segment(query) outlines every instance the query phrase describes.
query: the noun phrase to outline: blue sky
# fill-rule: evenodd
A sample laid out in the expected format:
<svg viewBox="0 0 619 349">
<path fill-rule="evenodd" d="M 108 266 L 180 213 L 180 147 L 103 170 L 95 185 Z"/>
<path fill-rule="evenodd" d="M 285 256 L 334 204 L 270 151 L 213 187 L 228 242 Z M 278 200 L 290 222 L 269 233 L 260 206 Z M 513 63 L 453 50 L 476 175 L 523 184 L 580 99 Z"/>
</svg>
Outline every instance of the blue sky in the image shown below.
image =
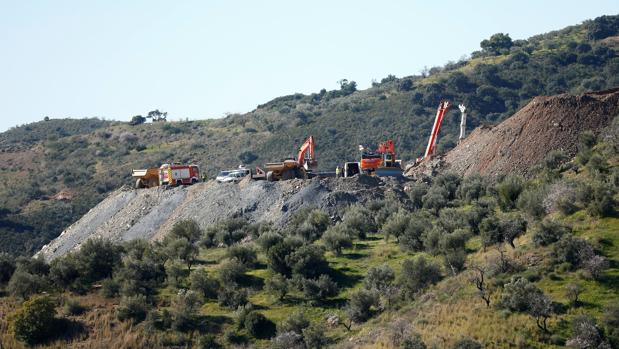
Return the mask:
<svg viewBox="0 0 619 349">
<path fill-rule="evenodd" d="M 379 80 L 389 74 L 400 76 L 416 74 L 425 66 L 431 67 L 455 60 L 477 49 L 481 40 L 497 32 L 505 32 L 518 39 L 568 26 L 605 14 L 619 14 L 619 2 L 613 1 L 342 1 L 129 1 L 16 1 L 0 0 L 0 132 L 18 124 L 40 120 L 45 116 L 78 118 L 95 116 L 128 121 L 132 115 L 143 114 L 156 108 L 167 111 L 170 119 L 197 119 L 219 117 L 228 112 L 246 112 L 275 97 L 297 92 L 308 93 L 337 88 L 337 81 L 343 78 L 357 81 L 359 88 L 367 88 L 373 79 Z"/>
</svg>

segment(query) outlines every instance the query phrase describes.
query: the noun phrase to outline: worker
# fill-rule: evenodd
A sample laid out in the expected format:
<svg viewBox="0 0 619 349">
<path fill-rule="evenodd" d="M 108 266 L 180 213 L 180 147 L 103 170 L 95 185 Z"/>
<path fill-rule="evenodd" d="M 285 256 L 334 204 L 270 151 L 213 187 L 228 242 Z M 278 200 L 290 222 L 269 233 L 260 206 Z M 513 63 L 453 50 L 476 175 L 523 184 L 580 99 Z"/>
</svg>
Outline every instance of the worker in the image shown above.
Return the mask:
<svg viewBox="0 0 619 349">
<path fill-rule="evenodd" d="M 336 176 L 336 178 L 339 178 L 341 173 L 341 170 L 339 166 L 336 166 L 336 172 L 335 170 Z"/>
<path fill-rule="evenodd" d="M 205 171 L 202 175 L 202 181 L 205 182 L 207 181 L 207 175 Z"/>
</svg>

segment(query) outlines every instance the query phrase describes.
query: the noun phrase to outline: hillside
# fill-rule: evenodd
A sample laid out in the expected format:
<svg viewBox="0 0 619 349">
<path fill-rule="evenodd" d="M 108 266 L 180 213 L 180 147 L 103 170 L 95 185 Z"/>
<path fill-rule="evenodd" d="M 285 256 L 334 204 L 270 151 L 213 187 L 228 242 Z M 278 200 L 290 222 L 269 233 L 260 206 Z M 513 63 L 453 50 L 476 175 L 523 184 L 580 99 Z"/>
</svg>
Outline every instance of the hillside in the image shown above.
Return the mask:
<svg viewBox="0 0 619 349">
<path fill-rule="evenodd" d="M 619 117 L 615 116 L 599 133 L 582 132 L 575 157 L 550 151 L 528 180 L 514 173 L 497 179 L 475 175 L 463 177 L 445 171 L 430 178 L 430 183 L 386 181 L 365 177 L 272 183 L 246 182 L 238 186 L 203 183 L 187 189 L 116 191 L 67 231 L 59 240 L 91 227 L 123 236 L 106 236 L 118 242 L 132 232 L 125 224 L 146 225 L 146 217 L 170 219 L 170 224 L 155 223 L 165 238 L 120 243 L 95 238 L 48 263 L 44 259 L 14 258 L 0 253 L 0 342 L 9 348 L 25 348 L 28 343 L 42 348 L 619 348 Z M 176 196 L 195 198 L 184 201 L 170 214 L 142 204 L 148 196 L 159 196 L 161 210 Z M 222 216 L 216 224 L 210 224 L 214 216 Z"/>
<path fill-rule="evenodd" d="M 470 58 L 433 68 L 421 75 L 398 78 L 390 75 L 366 90 L 357 91 L 354 82 L 343 81 L 339 90 L 325 90 L 309 95 L 296 94 L 277 98 L 257 107 L 254 111 L 217 120 L 131 125 L 124 123 L 95 120 L 49 120 L 15 128 L 0 135 L 0 160 L 5 164 L 0 171 L 4 180 L 0 182 L 0 239 L 3 250 L 19 254 L 32 254 L 102 200 L 110 192 L 130 182 L 130 169 L 173 161 L 196 161 L 212 176 L 221 168 L 235 167 L 240 162 L 254 165 L 291 155 L 308 134 L 317 138 L 317 155 L 322 169 L 332 169 L 337 163 L 357 158 L 357 144 L 372 146 L 386 139 L 394 139 L 401 158 L 408 161 L 420 155 L 433 121 L 434 111 L 439 100 L 443 98 L 467 104 L 470 111 L 469 124 L 471 128 L 484 124 L 496 124 L 511 115 L 535 96 L 568 92 L 577 93 L 616 87 L 619 83 L 619 60 L 615 38 L 619 33 L 618 16 L 606 16 L 558 31 L 532 37 L 526 40 L 512 40 L 498 34 L 483 42 L 482 50 L 472 53 Z M 455 146 L 458 120 L 453 110 L 447 117 L 440 136 L 439 149 L 445 151 Z"/>
<path fill-rule="evenodd" d="M 492 177 L 499 177 L 506 174 L 517 174 L 529 177 L 538 170 L 538 166 L 550 152 L 560 152 L 571 158 L 577 153 L 579 140 L 583 133 L 600 134 L 619 113 L 619 89 L 575 95 L 565 94 L 555 96 L 537 97 L 511 117 L 494 127 L 484 126 L 474 130 L 457 146 L 445 154 L 408 170 L 407 175 L 415 177 L 438 171 L 450 171 L 467 176 L 476 174 Z"/>
</svg>

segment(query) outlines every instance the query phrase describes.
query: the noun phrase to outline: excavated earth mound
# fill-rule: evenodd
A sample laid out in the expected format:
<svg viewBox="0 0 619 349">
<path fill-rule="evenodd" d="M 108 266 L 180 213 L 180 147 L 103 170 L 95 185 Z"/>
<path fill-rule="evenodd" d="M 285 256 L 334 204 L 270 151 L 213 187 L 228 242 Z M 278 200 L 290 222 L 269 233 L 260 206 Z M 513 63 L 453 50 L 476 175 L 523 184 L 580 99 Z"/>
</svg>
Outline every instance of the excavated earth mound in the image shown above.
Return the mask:
<svg viewBox="0 0 619 349">
<path fill-rule="evenodd" d="M 537 97 L 511 117 L 494 127 L 481 127 L 474 130 L 463 142 L 443 156 L 408 169 L 406 174 L 413 177 L 433 174 L 439 171 L 449 170 L 464 175 L 480 174 L 490 176 L 505 174 L 518 174 L 529 177 L 534 166 L 541 162 L 550 151 L 561 150 L 571 157 L 576 154 L 579 135 L 585 131 L 591 131 L 597 134 L 608 125 L 613 118 L 619 114 L 619 89 L 589 93 L 577 96 L 566 94 L 549 97 Z"/>
<path fill-rule="evenodd" d="M 125 241 L 135 239 L 157 240 L 162 239 L 176 221 L 184 219 L 194 219 L 203 228 L 226 218 L 242 216 L 253 222 L 271 221 L 277 225 L 285 223 L 299 208 L 309 206 L 321 208 L 335 218 L 339 213 L 337 209 L 355 203 L 381 199 L 388 197 L 403 201 L 408 200 L 403 188 L 403 182 L 388 178 L 382 179 L 365 176 L 356 176 L 351 178 L 316 178 L 309 180 L 291 180 L 278 182 L 256 181 L 247 178 L 237 184 L 232 183 L 220 184 L 212 181 L 191 186 L 167 189 L 163 187 L 137 190 L 122 188 L 114 192 L 37 253 L 49 260 L 53 259 L 79 247 L 82 243 L 91 238 L 103 238 L 115 241 Z"/>
</svg>

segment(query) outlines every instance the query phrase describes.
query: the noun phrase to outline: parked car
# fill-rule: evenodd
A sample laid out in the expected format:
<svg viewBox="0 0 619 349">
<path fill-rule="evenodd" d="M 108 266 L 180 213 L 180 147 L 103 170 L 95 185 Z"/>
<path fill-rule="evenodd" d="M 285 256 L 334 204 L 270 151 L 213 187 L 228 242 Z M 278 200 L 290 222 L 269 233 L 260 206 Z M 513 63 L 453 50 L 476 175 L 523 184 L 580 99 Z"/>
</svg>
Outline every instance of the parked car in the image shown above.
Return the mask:
<svg viewBox="0 0 619 349">
<path fill-rule="evenodd" d="M 221 171 L 217 177 L 216 176 L 216 181 L 220 183 L 234 182 L 238 182 L 244 177 L 248 174 L 248 172 L 243 170 L 233 170 L 229 171 Z"/>
</svg>

